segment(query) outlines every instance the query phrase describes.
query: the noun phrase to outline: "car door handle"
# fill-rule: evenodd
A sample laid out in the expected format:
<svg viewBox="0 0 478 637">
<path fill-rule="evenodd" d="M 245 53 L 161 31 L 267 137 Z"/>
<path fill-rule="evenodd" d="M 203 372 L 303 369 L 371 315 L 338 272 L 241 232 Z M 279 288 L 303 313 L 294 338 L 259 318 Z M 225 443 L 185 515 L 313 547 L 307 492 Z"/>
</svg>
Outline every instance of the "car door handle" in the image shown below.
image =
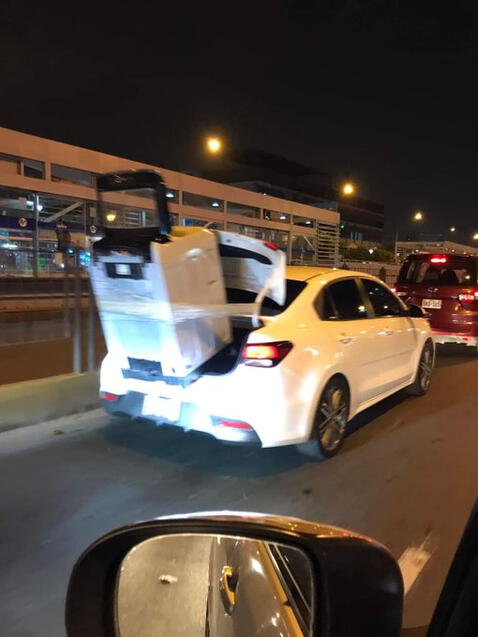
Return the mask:
<svg viewBox="0 0 478 637">
<path fill-rule="evenodd" d="M 238 577 L 234 570 L 231 566 L 227 565 L 223 567 L 219 585 L 221 598 L 225 611 L 229 615 L 231 615 L 234 609 L 236 601 L 236 597 L 235 590 L 236 590 Z"/>
</svg>

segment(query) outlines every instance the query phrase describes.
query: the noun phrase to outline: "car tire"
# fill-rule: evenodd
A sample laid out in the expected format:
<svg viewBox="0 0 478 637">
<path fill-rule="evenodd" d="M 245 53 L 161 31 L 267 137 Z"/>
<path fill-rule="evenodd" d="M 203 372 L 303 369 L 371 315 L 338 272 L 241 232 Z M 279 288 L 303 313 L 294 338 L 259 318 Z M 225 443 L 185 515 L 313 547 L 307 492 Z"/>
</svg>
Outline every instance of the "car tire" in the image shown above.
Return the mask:
<svg viewBox="0 0 478 637">
<path fill-rule="evenodd" d="M 336 455 L 342 445 L 346 433 L 346 429 L 350 408 L 350 394 L 348 386 L 344 379 L 338 376 L 333 378 L 327 383 L 321 395 L 314 420 L 311 437 L 309 441 L 299 446 L 300 451 L 305 455 L 311 456 L 320 459 L 325 459 Z"/>
<path fill-rule="evenodd" d="M 435 360 L 433 344 L 431 340 L 428 340 L 423 347 L 414 381 L 410 386 L 406 388 L 406 392 L 410 395 L 417 396 L 424 396 L 428 391 Z"/>
</svg>

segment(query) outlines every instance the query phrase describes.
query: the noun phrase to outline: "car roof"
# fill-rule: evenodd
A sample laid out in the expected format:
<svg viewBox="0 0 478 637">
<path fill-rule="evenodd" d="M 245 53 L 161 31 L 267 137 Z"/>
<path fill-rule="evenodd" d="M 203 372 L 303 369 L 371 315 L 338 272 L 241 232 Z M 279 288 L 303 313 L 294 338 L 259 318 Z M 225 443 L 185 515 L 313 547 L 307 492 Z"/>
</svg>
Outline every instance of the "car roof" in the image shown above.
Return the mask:
<svg viewBox="0 0 478 637">
<path fill-rule="evenodd" d="M 289 279 L 306 282 L 318 276 L 329 275 L 334 275 L 338 277 L 343 276 L 359 276 L 367 278 L 377 278 L 372 275 L 362 272 L 328 267 L 314 266 L 301 266 L 294 265 L 290 266 L 286 266 L 286 278 Z"/>
<path fill-rule="evenodd" d="M 306 281 L 314 277 L 332 272 L 333 268 L 322 267 L 318 266 L 306 266 L 292 265 L 286 267 L 286 278 L 298 281 Z"/>
</svg>

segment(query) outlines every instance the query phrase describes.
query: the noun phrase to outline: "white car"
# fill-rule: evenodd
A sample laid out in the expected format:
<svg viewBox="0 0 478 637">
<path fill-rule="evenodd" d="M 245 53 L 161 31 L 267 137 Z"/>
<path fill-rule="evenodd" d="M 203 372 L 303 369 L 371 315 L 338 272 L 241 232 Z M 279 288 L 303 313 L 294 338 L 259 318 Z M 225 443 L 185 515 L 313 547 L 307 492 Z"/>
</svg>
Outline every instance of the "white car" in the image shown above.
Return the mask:
<svg viewBox="0 0 478 637">
<path fill-rule="evenodd" d="M 167 384 L 155 377 L 155 362 L 130 359 L 124 363 L 107 354 L 101 369 L 101 395 L 103 403 L 111 413 L 147 418 L 159 423 L 174 424 L 186 430 L 196 430 L 229 442 L 258 443 L 264 447 L 308 443 L 304 447 L 322 457 L 333 456 L 340 447 L 345 434 L 347 421 L 365 409 L 405 387 L 410 394 L 421 395 L 427 393 L 434 364 L 434 347 L 430 328 L 418 307 L 407 308 L 389 288 L 376 278 L 362 273 L 317 267 L 291 266 L 287 268 L 287 299 L 283 308 L 266 298 L 262 307 L 260 327 L 253 328 L 248 320 L 234 322 L 234 342 L 207 363 L 196 380 L 187 386 Z M 236 291 L 233 301 L 247 302 L 250 298 L 246 292 Z"/>
</svg>

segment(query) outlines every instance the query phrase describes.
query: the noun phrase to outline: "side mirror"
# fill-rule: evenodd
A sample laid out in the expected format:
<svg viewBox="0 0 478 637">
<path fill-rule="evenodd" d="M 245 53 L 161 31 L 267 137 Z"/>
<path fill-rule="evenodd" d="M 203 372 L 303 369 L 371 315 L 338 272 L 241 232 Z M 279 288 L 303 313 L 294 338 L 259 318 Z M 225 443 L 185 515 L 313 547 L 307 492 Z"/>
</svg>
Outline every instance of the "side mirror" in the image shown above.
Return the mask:
<svg viewBox="0 0 478 637">
<path fill-rule="evenodd" d="M 71 575 L 66 602 L 66 628 L 69 637 L 101 637 L 120 634 L 124 637 L 148 637 L 152 635 L 205 635 L 211 637 L 260 634 L 272 635 L 342 637 L 354 634 L 370 637 L 398 637 L 400 633 L 403 601 L 403 584 L 398 565 L 386 548 L 369 539 L 338 528 L 306 522 L 298 519 L 247 514 L 198 514 L 190 517 L 170 517 L 128 526 L 108 534 L 91 545 L 78 560 Z"/>
<path fill-rule="evenodd" d="M 426 318 L 425 314 L 420 306 L 416 305 L 410 305 L 408 308 L 408 315 L 413 318 Z"/>
</svg>

